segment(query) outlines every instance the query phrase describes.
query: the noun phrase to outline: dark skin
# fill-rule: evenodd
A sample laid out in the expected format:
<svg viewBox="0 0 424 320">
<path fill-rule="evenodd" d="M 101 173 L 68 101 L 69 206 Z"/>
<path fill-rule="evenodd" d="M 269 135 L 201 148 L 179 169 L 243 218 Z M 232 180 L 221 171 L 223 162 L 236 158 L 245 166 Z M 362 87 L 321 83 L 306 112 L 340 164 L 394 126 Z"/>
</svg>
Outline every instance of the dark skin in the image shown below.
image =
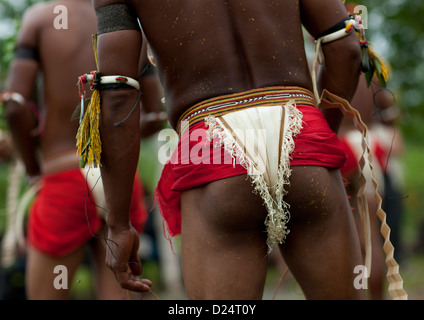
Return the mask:
<svg viewBox="0 0 424 320">
<path fill-rule="evenodd" d="M 23 59 L 15 59 L 9 73 L 9 89 L 19 91 L 28 101 L 32 100 L 35 90 L 37 72 L 42 68 L 44 79 L 41 95 L 42 101 L 41 107 L 45 110 L 45 132 L 40 142 L 40 147 L 43 158 L 48 158 L 67 151 L 75 149 L 75 133 L 78 127 L 78 121 L 70 121 L 71 115 L 78 102 L 78 93 L 75 97 L 76 81 L 79 75 L 95 68 L 94 57 L 90 45 L 78 45 L 86 41 L 86 36 L 91 31 L 70 33 L 65 30 L 61 32 L 53 27 L 54 14 L 52 14 L 55 3 L 50 3 L 51 11 L 44 9 L 40 6 L 35 7 L 25 15 L 23 25 L 16 45 L 26 45 L 39 50 L 40 61 Z M 22 157 L 27 164 L 29 175 L 39 173 L 36 154 L 32 149 L 37 148 L 37 144 L 24 142 L 16 145 L 23 151 L 30 147 L 31 155 Z M 16 106 L 7 106 L 8 116 L 13 132 L 17 126 L 13 121 L 21 121 L 25 111 L 19 112 Z M 85 14 L 85 22 L 77 25 L 83 30 L 97 30 L 91 14 Z M 21 140 L 25 138 L 19 136 L 29 132 L 34 129 L 35 122 L 30 123 L 28 114 L 26 130 L 14 131 L 14 137 Z M 63 42 L 65 31 L 68 38 Z M 73 63 L 64 64 L 63 61 L 72 61 Z M 63 77 L 64 73 L 70 76 Z M 70 19 L 69 24 L 74 23 Z"/>
<path fill-rule="evenodd" d="M 7 116 L 15 143 L 19 150 L 26 167 L 28 175 L 32 176 L 40 174 L 39 161 L 36 150 L 39 146 L 43 158 L 50 158 L 70 150 L 75 150 L 75 134 L 78 128 L 78 121 L 70 121 L 73 112 L 80 101 L 76 84 L 76 80 L 81 75 L 96 69 L 90 35 L 96 33 L 96 19 L 91 7 L 89 13 L 83 10 L 79 13 L 80 20 L 73 22 L 73 15 L 69 14 L 69 30 L 56 30 L 53 26 L 53 7 L 63 2 L 52 2 L 49 9 L 41 9 L 39 5 L 25 15 L 16 46 L 25 45 L 39 50 L 41 61 L 29 59 L 14 59 L 9 73 L 8 90 L 16 91 L 22 94 L 29 103 L 34 97 L 37 74 L 41 69 L 44 81 L 40 95 L 42 98 L 39 106 L 46 115 L 43 139 L 39 140 L 34 136 L 33 132 L 37 125 L 36 120 L 27 105 L 24 107 L 12 101 L 7 104 Z M 145 92 L 141 99 L 143 103 L 143 112 L 161 112 L 160 97 L 160 90 L 154 75 L 147 77 L 142 77 L 140 81 L 146 88 Z M 161 126 L 160 122 L 145 124 L 142 120 L 143 126 L 141 130 L 141 138 L 147 137 L 158 131 Z M 146 47 L 143 48 L 136 71 L 141 70 L 147 62 L 145 54 Z M 84 0 L 78 0 L 85 6 L 92 7 L 90 1 Z M 70 75 L 63 78 L 63 74 Z M 87 95 L 90 91 L 87 86 Z M 76 31 L 77 25 L 80 30 Z M 64 65 L 63 61 L 69 62 Z M 69 5 L 65 0 L 64 4 Z"/>
<path fill-rule="evenodd" d="M 127 3 L 135 10 L 154 53 L 165 94 L 170 123 L 174 128 L 182 112 L 195 103 L 214 96 L 274 85 L 297 85 L 312 90 L 312 83 L 304 50 L 301 23 L 314 37 L 348 16 L 342 2 L 337 0 L 270 1 L 210 1 L 206 4 L 193 0 L 186 0 L 175 2 L 160 0 L 121 1 L 111 0 L 93 0 L 95 8 L 114 3 Z M 261 199 L 253 194 L 251 185 L 244 175 L 221 180 L 181 193 L 182 227 L 182 260 L 185 285 L 189 299 L 261 299 L 263 292 L 267 267 L 267 249 L 263 223 L 266 213 Z M 322 167 L 293 167 L 289 192 L 286 198 L 291 207 L 290 234 L 280 248 L 286 262 L 308 299 L 362 299 L 364 292 L 353 288 L 354 267 L 362 262 L 359 241 L 339 170 L 332 170 Z M 109 236 L 115 243 L 106 261 L 124 288 L 139 291 L 148 291 L 149 285 L 133 276 L 141 273 L 140 263 L 133 253 L 134 233 L 128 220 L 129 184 L 134 174 L 138 158 L 137 140 L 130 137 L 136 126 L 131 120 L 121 128 L 113 128 L 111 124 L 128 113 L 136 93 L 128 92 L 103 92 L 102 97 L 104 102 L 101 132 L 104 146 L 102 171 L 109 212 L 108 216 Z M 360 66 L 360 49 L 354 34 L 324 46 L 325 63 L 319 71 L 319 87 L 349 100 L 355 92 Z M 134 77 L 133 68 L 137 52 L 143 42 L 136 31 L 118 31 L 99 35 L 100 71 L 104 74 L 123 74 Z M 340 111 L 331 110 L 326 116 L 333 129 L 337 130 L 341 117 Z"/>
<path fill-rule="evenodd" d="M 69 152 L 76 152 L 75 136 L 79 125 L 77 120 L 71 122 L 71 117 L 80 100 L 76 84 L 79 76 L 96 69 L 91 39 L 91 35 L 97 33 L 96 18 L 91 1 L 87 0 L 73 0 L 71 1 L 54 1 L 33 6 L 24 15 L 16 46 L 28 46 L 37 50 L 39 54 L 39 61 L 25 58 L 15 58 L 9 71 L 7 90 L 16 91 L 25 97 L 27 104 L 34 98 L 37 85 L 42 89 L 37 92 L 39 99 L 37 103 L 43 115 L 45 125 L 43 134 L 39 137 L 33 134 L 37 126 L 37 122 L 28 105 L 22 106 L 12 101 L 6 102 L 6 114 L 13 141 L 25 166 L 27 175 L 31 178 L 41 175 L 41 161 Z M 52 286 L 44 285 L 52 282 L 55 275 L 52 271 L 56 265 L 67 265 L 70 279 L 85 256 L 85 246 L 81 246 L 68 255 L 58 258 L 50 256 L 32 247 L 28 248 L 27 274 L 26 281 L 28 299 L 63 299 L 68 297 L 68 290 L 57 290 Z M 117 285 L 114 275 L 104 265 L 105 253 L 104 244 L 99 239 L 90 244 L 96 265 L 98 299 L 120 298 L 122 289 Z M 154 76 L 140 78 L 140 82 L 144 85 L 145 91 L 141 99 L 143 106 L 143 112 L 160 112 L 161 107 L 158 82 Z M 53 13 L 56 5 L 65 5 L 68 11 L 68 29 L 55 29 L 54 20 L 58 15 Z M 138 129 L 141 137 L 147 137 L 161 128 L 161 122 L 146 123 L 138 119 Z M 145 45 L 139 49 L 139 64 L 135 65 L 136 74 L 143 69 L 146 62 Z M 43 81 L 38 82 L 37 76 L 41 72 Z M 91 93 L 87 86 L 87 95 Z M 76 169 L 79 163 L 75 163 Z"/>
</svg>

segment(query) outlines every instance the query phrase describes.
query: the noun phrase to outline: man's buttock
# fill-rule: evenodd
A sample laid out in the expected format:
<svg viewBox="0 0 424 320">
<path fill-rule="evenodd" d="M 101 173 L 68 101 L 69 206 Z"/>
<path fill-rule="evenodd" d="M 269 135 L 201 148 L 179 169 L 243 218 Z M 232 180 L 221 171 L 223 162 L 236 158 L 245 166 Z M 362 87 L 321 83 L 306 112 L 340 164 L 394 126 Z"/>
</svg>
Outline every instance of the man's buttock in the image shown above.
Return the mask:
<svg viewBox="0 0 424 320">
<path fill-rule="evenodd" d="M 169 173 L 173 176 L 169 188 L 175 191 L 182 191 L 227 177 L 247 173 L 264 201 L 269 214 L 265 223 L 268 231 L 268 245 L 272 247 L 284 240 L 288 233 L 285 224 L 289 219 L 288 206 L 283 200 L 285 186 L 289 183 L 291 165 L 318 165 L 328 167 L 341 167 L 346 159 L 337 137 L 330 129 L 321 111 L 315 107 L 313 96 L 309 90 L 297 87 L 271 87 L 218 97 L 202 102 L 187 110 L 180 120 L 178 128 L 180 135 L 179 145 L 170 160 L 170 171 L 166 165 L 163 177 Z M 162 181 L 158 190 L 162 190 Z"/>
</svg>

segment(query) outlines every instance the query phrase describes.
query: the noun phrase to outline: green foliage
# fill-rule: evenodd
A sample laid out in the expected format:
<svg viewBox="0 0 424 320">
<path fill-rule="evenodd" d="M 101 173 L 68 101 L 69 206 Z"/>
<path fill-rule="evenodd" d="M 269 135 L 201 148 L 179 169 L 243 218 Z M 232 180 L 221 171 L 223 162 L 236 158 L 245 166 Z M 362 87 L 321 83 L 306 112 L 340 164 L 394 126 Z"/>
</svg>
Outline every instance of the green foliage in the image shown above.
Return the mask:
<svg viewBox="0 0 424 320">
<path fill-rule="evenodd" d="M 0 20 L 5 24 L 12 25 L 13 29 L 10 34 L 0 34 L 0 91 L 4 88 L 5 84 L 5 80 L 7 76 L 8 69 L 12 60 L 16 40 L 21 21 L 25 11 L 28 7 L 40 2 L 45 2 L 48 0 L 25 0 L 18 2 L 11 0 L 0 1 Z"/>
<path fill-rule="evenodd" d="M 3 105 L 1 103 L 0 105 L 0 130 L 7 130 L 7 123 L 5 119 L 5 109 Z"/>
<path fill-rule="evenodd" d="M 424 225 L 424 217 L 421 213 L 424 209 L 424 203 L 422 199 L 424 198 L 424 175 L 420 169 L 422 164 L 424 161 L 424 153 L 421 141 L 416 141 L 408 143 L 406 151 L 402 158 L 402 160 L 404 171 L 404 179 L 405 183 L 403 193 L 405 207 L 405 211 L 403 215 L 403 228 L 402 232 L 404 245 L 407 247 L 414 247 L 420 236 L 420 226 Z"/>
<path fill-rule="evenodd" d="M 0 21 L 7 22 L 14 27 L 13 28 L 10 34 L 0 34 L 0 91 L 4 90 L 6 83 L 8 70 L 13 59 L 15 46 L 24 11 L 30 6 L 43 1 L 29 0 L 21 1 L 21 5 L 19 7 L 13 0 L 7 0 L 0 3 Z M 6 124 L 4 107 L 0 103 L 0 130 L 8 129 Z"/>
<path fill-rule="evenodd" d="M 5 163 L 1 162 L 0 163 L 0 235 L 2 235 L 4 231 L 4 228 L 6 220 L 6 192 L 8 183 L 9 165 Z"/>
<path fill-rule="evenodd" d="M 15 45 L 17 35 L 19 28 L 20 22 L 16 19 L 14 22 L 14 28 L 15 32 L 11 35 L 3 39 L 0 39 L 1 54 L 0 55 L 0 73 L 2 81 L 3 82 L 7 75 L 7 71 L 13 58 L 13 56 Z"/>
<path fill-rule="evenodd" d="M 381 37 L 385 39 L 387 43 L 385 54 L 392 67 L 393 75 L 388 86 L 397 92 L 399 99 L 398 101 L 401 107 L 411 114 L 424 116 L 424 90 L 422 90 L 422 84 L 424 81 L 424 62 L 423 58 L 424 46 L 424 25 L 421 20 L 424 14 L 424 2 L 420 1 L 392 0 L 364 0 L 362 4 L 368 8 L 368 22 L 367 37 L 372 43 L 374 39 Z"/>
<path fill-rule="evenodd" d="M 7 75 L 7 71 L 13 58 L 15 44 L 20 24 L 16 19 L 14 22 L 14 28 L 15 32 L 10 36 L 4 39 L 0 39 L 0 48 L 2 48 L 0 51 L 0 92 L 4 88 Z M 0 130 L 7 130 L 7 124 L 5 118 L 5 110 L 4 106 L 0 103 Z"/>
</svg>

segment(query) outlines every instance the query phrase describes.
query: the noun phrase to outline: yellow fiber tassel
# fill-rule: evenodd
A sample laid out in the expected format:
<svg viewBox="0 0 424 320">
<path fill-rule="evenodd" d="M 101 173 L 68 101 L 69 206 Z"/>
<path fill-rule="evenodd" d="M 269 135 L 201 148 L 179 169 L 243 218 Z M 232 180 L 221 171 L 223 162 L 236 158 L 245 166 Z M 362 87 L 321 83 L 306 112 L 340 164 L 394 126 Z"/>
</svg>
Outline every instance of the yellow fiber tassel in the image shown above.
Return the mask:
<svg viewBox="0 0 424 320">
<path fill-rule="evenodd" d="M 376 51 L 369 46 L 368 50 L 369 50 L 370 59 L 375 63 L 376 70 L 375 70 L 377 78 L 379 75 L 380 74 L 384 81 L 387 82 L 391 75 L 391 71 L 390 66 Z"/>
<path fill-rule="evenodd" d="M 101 153 L 102 149 L 99 129 L 100 107 L 100 94 L 98 90 L 95 90 L 92 95 L 83 118 L 76 135 L 77 145 L 77 155 L 80 156 L 80 167 L 83 168 L 87 164 L 91 167 L 100 167 Z"/>
<path fill-rule="evenodd" d="M 92 37 L 93 52 L 94 54 L 96 65 L 97 70 L 99 70 L 98 60 L 97 45 L 97 34 L 93 34 Z"/>
</svg>

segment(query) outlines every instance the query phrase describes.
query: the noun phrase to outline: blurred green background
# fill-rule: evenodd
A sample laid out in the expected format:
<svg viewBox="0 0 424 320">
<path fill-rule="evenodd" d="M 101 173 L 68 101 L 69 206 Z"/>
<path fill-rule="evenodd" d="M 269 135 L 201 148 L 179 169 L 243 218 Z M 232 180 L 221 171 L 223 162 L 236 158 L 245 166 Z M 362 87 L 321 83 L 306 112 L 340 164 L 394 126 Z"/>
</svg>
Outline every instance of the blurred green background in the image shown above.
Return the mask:
<svg viewBox="0 0 424 320">
<path fill-rule="evenodd" d="M 401 222 L 401 245 L 399 249 L 402 253 L 401 272 L 405 282 L 404 286 L 411 299 L 424 299 L 424 169 L 424 89 L 424 25 L 421 20 L 424 15 L 424 1 L 392 0 L 365 0 L 357 3 L 364 6 L 366 10 L 362 15 L 367 27 L 366 33 L 368 40 L 374 44 L 380 54 L 391 64 L 393 75 L 387 86 L 395 94 L 396 102 L 402 113 L 399 125 L 406 144 L 406 149 L 401 159 L 404 170 L 404 182 L 403 193 L 404 209 Z M 3 0 L 0 4 L 0 91 L 4 89 L 9 65 L 12 58 L 15 39 L 24 10 L 32 4 L 43 1 L 29 0 Z M 140 172 L 147 190 L 151 194 L 156 184 L 160 170 L 157 159 L 158 138 L 155 136 L 142 142 L 140 158 Z M 0 162 L 0 237 L 4 234 L 5 222 L 6 192 L 9 181 L 9 162 Z M 83 266 L 76 278 L 79 282 L 75 287 L 74 298 L 92 299 L 92 286 L 88 266 Z M 280 288 L 278 297 L 298 299 L 303 297 L 289 274 Z M 270 298 L 281 274 L 281 270 L 276 263 L 270 267 L 265 298 Z M 157 261 L 145 261 L 144 276 L 160 282 Z M 23 285 L 24 274 L 15 273 L 10 279 L 18 287 Z M 0 127 L 5 125 L 3 118 L 3 109 L 0 107 Z M 24 183 L 21 191 L 25 191 Z"/>
</svg>

